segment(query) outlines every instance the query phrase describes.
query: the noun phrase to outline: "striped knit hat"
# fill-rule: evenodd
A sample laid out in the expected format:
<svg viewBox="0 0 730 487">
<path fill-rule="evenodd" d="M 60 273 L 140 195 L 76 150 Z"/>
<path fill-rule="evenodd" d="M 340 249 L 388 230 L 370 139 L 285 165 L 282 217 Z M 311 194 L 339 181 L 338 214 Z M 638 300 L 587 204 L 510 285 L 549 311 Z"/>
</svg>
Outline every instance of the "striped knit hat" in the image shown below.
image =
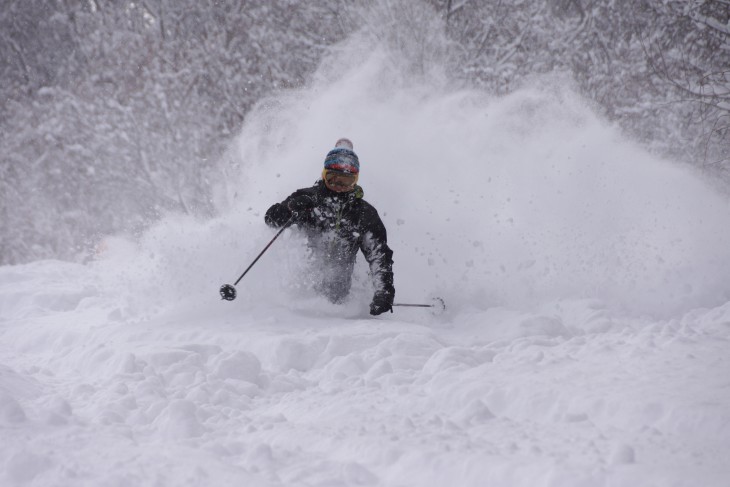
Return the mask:
<svg viewBox="0 0 730 487">
<path fill-rule="evenodd" d="M 324 163 L 324 168 L 327 170 L 335 170 L 355 174 L 359 174 L 359 161 L 358 157 L 352 149 L 353 147 L 352 143 L 347 139 L 341 139 L 336 143 L 336 147 L 327 154 Z"/>
</svg>

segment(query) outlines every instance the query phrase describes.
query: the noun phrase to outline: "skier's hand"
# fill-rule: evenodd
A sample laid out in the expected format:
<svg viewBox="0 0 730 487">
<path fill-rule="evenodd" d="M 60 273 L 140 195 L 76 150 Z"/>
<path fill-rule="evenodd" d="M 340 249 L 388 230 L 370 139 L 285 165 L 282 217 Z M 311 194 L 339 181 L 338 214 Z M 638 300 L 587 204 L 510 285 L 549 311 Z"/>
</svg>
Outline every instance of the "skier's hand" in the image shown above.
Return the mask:
<svg viewBox="0 0 730 487">
<path fill-rule="evenodd" d="M 392 314 L 393 300 L 393 295 L 385 293 L 376 293 L 370 305 L 370 314 L 375 316 L 390 311 Z"/>
<path fill-rule="evenodd" d="M 307 195 L 298 195 L 290 198 L 287 206 L 289 210 L 293 213 L 298 215 L 306 213 L 312 210 L 315 206 L 315 201 L 311 196 Z"/>
</svg>

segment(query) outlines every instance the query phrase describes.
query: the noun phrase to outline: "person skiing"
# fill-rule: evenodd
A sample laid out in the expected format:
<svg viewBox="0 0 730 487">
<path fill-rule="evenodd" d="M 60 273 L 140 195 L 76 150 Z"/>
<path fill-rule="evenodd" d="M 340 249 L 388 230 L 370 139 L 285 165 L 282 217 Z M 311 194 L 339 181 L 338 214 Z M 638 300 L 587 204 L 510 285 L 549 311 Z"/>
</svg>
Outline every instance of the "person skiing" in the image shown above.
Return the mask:
<svg viewBox="0 0 730 487">
<path fill-rule="evenodd" d="M 335 148 L 326 155 L 321 179 L 311 187 L 299 189 L 284 200 L 271 206 L 265 214 L 265 223 L 271 227 L 280 228 L 291 221 L 305 233 L 312 258 L 314 289 L 335 304 L 342 303 L 349 294 L 358 249 L 362 252 L 369 266 L 375 290 L 369 311 L 374 316 L 392 310 L 394 297 L 392 250 L 388 247 L 386 229 L 376 209 L 363 199 L 363 189 L 357 184 L 360 166 L 351 141 L 343 138 L 337 141 Z"/>
</svg>

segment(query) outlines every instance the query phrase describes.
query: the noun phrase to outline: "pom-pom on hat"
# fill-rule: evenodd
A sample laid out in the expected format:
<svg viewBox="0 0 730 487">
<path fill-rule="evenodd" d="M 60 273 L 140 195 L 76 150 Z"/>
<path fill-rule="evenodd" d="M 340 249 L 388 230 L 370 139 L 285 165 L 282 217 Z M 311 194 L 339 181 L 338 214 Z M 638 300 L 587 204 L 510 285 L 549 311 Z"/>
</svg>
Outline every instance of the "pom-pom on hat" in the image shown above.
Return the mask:
<svg viewBox="0 0 730 487">
<path fill-rule="evenodd" d="M 347 138 L 339 138 L 335 145 L 336 149 L 341 147 L 346 148 L 350 150 L 353 150 L 353 144 L 351 140 Z"/>
<path fill-rule="evenodd" d="M 328 153 L 324 162 L 324 168 L 327 170 L 332 170 L 355 174 L 359 174 L 359 161 L 358 157 L 353 150 L 353 144 L 349 139 L 343 138 L 337 141 L 335 148 Z"/>
</svg>

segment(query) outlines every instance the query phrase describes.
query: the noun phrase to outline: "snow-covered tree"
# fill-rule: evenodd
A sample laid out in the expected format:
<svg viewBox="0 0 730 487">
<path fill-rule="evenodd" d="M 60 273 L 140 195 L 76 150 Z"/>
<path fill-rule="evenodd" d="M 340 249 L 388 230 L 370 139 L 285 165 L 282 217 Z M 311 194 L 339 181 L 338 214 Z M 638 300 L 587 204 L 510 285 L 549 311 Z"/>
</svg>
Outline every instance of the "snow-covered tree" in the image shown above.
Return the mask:
<svg viewBox="0 0 730 487">
<path fill-rule="evenodd" d="M 149 0 L 144 2 L 89 0 L 54 2 L 10 0 L 0 13 L 0 51 L 2 55 L 0 93 L 3 131 L 0 135 L 2 174 L 0 189 L 4 226 L 0 262 L 7 263 L 43 257 L 74 258 L 89 238 L 121 230 L 134 231 L 162 211 L 171 210 L 205 214 L 210 211 L 208 184 L 214 162 L 253 104 L 267 92 L 303 83 L 327 45 L 344 37 L 338 5 L 323 1 L 303 3 L 290 0 L 229 2 L 186 0 Z"/>
<path fill-rule="evenodd" d="M 730 177 L 730 0 L 516 0 L 512 2 L 464 0 L 363 1 L 329 0 L 301 1 L 132 0 L 6 0 L 0 10 L 0 216 L 4 224 L 0 240 L 0 264 L 46 257 L 74 258 L 94 235 L 138 229 L 164 211 L 210 214 L 210 185 L 219 156 L 254 104 L 272 91 L 303 85 L 329 48 L 355 31 L 406 55 L 414 76 L 442 63 L 455 85 L 475 86 L 499 94 L 510 92 L 534 75 L 556 71 L 569 72 L 582 94 L 633 136 L 652 147 Z"/>
</svg>

